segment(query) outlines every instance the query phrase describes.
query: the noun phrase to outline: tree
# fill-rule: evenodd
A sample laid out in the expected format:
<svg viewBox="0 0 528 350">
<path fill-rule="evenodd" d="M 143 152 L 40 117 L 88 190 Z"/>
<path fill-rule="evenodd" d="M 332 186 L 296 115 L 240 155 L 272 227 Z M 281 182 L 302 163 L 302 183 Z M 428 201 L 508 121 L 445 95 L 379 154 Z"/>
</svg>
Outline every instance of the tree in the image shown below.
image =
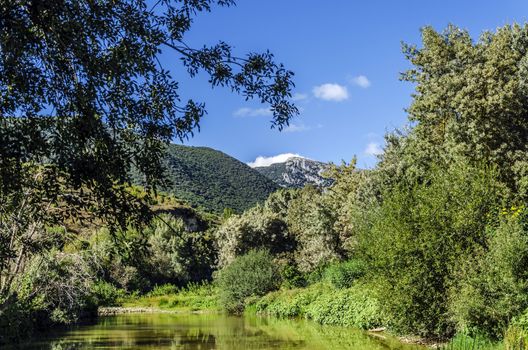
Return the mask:
<svg viewBox="0 0 528 350">
<path fill-rule="evenodd" d="M 290 234 L 294 237 L 297 243 L 297 247 L 295 251 L 295 261 L 297 265 L 302 272 L 310 272 L 323 265 L 340 259 L 343 254 L 339 233 L 334 230 L 335 220 L 334 214 L 331 207 L 324 202 L 324 195 L 321 190 L 312 186 L 306 186 L 298 192 L 296 198 L 290 201 L 286 220 Z"/>
<path fill-rule="evenodd" d="M 215 234 L 218 247 L 218 264 L 220 268 L 227 266 L 239 256 L 243 255 L 254 249 L 264 249 L 275 255 L 292 252 L 295 248 L 296 243 L 294 237 L 290 234 L 286 223 L 281 215 L 272 211 L 267 207 L 258 205 L 239 215 L 233 215 L 228 219 L 216 230 Z"/>
<path fill-rule="evenodd" d="M 182 103 L 178 88 L 178 82 L 160 62 L 158 57 L 165 49 L 176 53 L 191 78 L 201 71 L 207 73 L 211 87 L 224 86 L 248 99 L 255 98 L 269 105 L 273 113 L 272 126 L 281 129 L 297 111 L 290 99 L 293 73 L 275 62 L 272 53 L 251 53 L 244 57 L 234 57 L 232 47 L 224 42 L 208 47 L 190 48 L 184 39 L 196 16 L 217 6 L 233 6 L 234 0 L 160 0 L 154 3 L 144 0 L 66 0 L 56 1 L 34 0 L 0 0 L 0 213 L 18 225 L 17 214 L 34 213 L 37 217 L 28 219 L 32 224 L 22 230 L 4 224 L 0 233 L 0 276 L 10 279 L 4 273 L 15 260 L 25 259 L 30 250 L 22 237 L 34 226 L 40 230 L 55 223 L 63 223 L 66 218 L 95 217 L 123 227 L 130 223 L 141 223 L 149 218 L 148 208 L 131 194 L 126 185 L 133 166 L 145 176 L 148 191 L 156 188 L 163 176 L 162 157 L 164 145 L 175 138 L 183 140 L 192 134 L 206 111 L 203 103 L 192 100 Z M 29 210 L 21 210 L 30 203 L 36 204 Z M 28 201 L 28 196 L 37 193 L 37 197 Z"/>
<path fill-rule="evenodd" d="M 495 33 L 484 32 L 478 41 L 474 42 L 469 33 L 451 25 L 442 34 L 429 27 L 422 29 L 422 47 L 404 44 L 404 53 L 414 67 L 402 75 L 402 79 L 416 84 L 416 91 L 408 111 L 410 121 L 415 124 L 411 137 L 405 140 L 406 145 L 401 145 L 409 156 L 404 159 L 413 158 L 413 162 L 407 161 L 409 167 L 421 166 L 427 168 L 427 164 L 442 162 L 447 165 L 455 158 L 461 156 L 471 160 L 473 164 L 490 163 L 495 164 L 501 172 L 501 179 L 516 191 L 520 190 L 522 195 L 526 195 L 526 183 L 522 181 L 528 169 L 526 162 L 528 139 L 528 124 L 526 120 L 528 109 L 528 79 L 528 25 L 510 25 L 499 28 Z M 418 175 L 423 172 L 414 170 Z"/>
<path fill-rule="evenodd" d="M 461 265 L 480 249 L 486 249 L 486 227 L 499 207 L 504 188 L 496 179 L 496 171 L 489 167 L 476 168 L 464 163 L 457 163 L 448 169 L 432 166 L 427 182 L 411 185 L 403 184 L 387 190 L 380 208 L 373 211 L 372 228 L 360 233 L 359 253 L 369 264 L 369 272 L 372 276 L 382 306 L 394 329 L 405 334 L 413 333 L 423 336 L 441 336 L 452 335 L 454 326 L 448 314 L 449 290 L 458 290 L 460 280 L 456 276 Z"/>
</svg>

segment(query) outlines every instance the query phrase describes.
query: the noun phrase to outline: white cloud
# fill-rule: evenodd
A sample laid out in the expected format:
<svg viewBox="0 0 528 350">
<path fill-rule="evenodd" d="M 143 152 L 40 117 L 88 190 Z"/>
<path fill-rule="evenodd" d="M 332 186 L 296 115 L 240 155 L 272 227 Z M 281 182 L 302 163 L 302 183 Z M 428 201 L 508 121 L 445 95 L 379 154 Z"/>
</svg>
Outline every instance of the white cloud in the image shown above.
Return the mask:
<svg viewBox="0 0 528 350">
<path fill-rule="evenodd" d="M 255 161 L 247 163 L 250 167 L 255 167 L 268 166 L 277 163 L 282 163 L 293 157 L 297 157 L 304 158 L 298 154 L 290 153 L 283 153 L 285 154 L 281 154 L 274 156 L 269 157 L 259 156 L 255 159 Z"/>
<path fill-rule="evenodd" d="M 375 156 L 379 155 L 383 153 L 383 149 L 381 148 L 380 144 L 375 142 L 372 142 L 368 144 L 364 152 L 367 155 L 371 156 Z"/>
<path fill-rule="evenodd" d="M 311 129 L 310 127 L 303 124 L 297 124 L 291 123 L 291 124 L 284 128 L 283 131 L 286 132 L 299 132 L 306 131 Z"/>
<path fill-rule="evenodd" d="M 236 117 L 252 117 L 267 116 L 271 116 L 273 113 L 270 108 L 252 108 L 242 107 L 244 108 L 240 108 L 232 114 Z"/>
<path fill-rule="evenodd" d="M 348 99 L 348 91 L 346 87 L 338 84 L 328 83 L 313 87 L 313 93 L 315 97 L 321 99 L 329 101 L 342 101 Z"/>
<path fill-rule="evenodd" d="M 371 86 L 371 83 L 368 78 L 364 75 L 361 75 L 357 76 L 350 78 L 350 82 L 362 88 L 367 88 Z"/>
<path fill-rule="evenodd" d="M 309 97 L 308 96 L 307 94 L 300 93 L 296 93 L 292 96 L 292 100 L 295 101 L 300 101 L 305 100 Z"/>
</svg>

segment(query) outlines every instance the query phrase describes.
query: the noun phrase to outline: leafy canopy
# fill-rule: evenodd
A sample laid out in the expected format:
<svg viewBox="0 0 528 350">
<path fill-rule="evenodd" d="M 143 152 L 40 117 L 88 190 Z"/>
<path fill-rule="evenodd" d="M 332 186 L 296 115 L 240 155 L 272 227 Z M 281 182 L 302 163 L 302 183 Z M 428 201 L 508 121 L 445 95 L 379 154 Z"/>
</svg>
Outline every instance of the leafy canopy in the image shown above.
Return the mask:
<svg viewBox="0 0 528 350">
<path fill-rule="evenodd" d="M 154 2 L 143 0 L 0 0 L 0 296 L 12 287 L 13 276 L 20 272 L 29 256 L 50 248 L 45 228 L 72 219 L 97 218 L 110 224 L 111 228 L 143 223 L 152 217 L 145 200 L 136 197 L 128 185 L 133 167 L 145 176 L 147 194 L 158 187 L 163 177 L 163 156 L 166 144 L 174 139 L 186 139 L 197 127 L 206 112 L 204 102 L 192 100 L 181 101 L 178 81 L 158 58 L 164 51 L 172 51 L 191 78 L 204 71 L 212 87 L 226 87 L 248 99 L 256 98 L 273 110 L 272 127 L 283 128 L 298 111 L 291 101 L 292 72 L 275 62 L 272 53 L 250 53 L 243 57 L 235 57 L 231 46 L 221 40 L 217 45 L 192 48 L 184 41 L 197 15 L 212 10 L 214 6 L 233 6 L 234 0 L 161 0 Z"/>
<path fill-rule="evenodd" d="M 178 81 L 157 57 L 166 50 L 175 53 L 191 77 L 202 71 L 208 74 L 211 87 L 224 86 L 248 99 L 255 98 L 269 105 L 273 113 L 272 126 L 282 128 L 297 111 L 290 99 L 293 73 L 275 62 L 272 53 L 251 53 L 244 57 L 234 57 L 231 46 L 221 40 L 217 45 L 192 48 L 184 40 L 196 16 L 217 6 L 234 6 L 234 0 L 160 0 L 155 2 L 132 0 L 69 0 L 55 1 L 33 0 L 0 0 L 0 172 L 0 193 L 2 197 L 21 191 L 24 164 L 38 164 L 58 170 L 49 183 L 64 181 L 69 188 L 86 188 L 103 214 L 119 214 L 116 210 L 130 197 L 116 185 L 127 181 L 132 164 L 145 174 L 149 186 L 155 186 L 162 174 L 161 158 L 163 144 L 176 138 L 183 139 L 192 134 L 206 111 L 203 103 L 195 100 L 181 101 Z M 89 207 L 81 194 L 71 194 L 56 199 L 71 205 Z"/>
</svg>

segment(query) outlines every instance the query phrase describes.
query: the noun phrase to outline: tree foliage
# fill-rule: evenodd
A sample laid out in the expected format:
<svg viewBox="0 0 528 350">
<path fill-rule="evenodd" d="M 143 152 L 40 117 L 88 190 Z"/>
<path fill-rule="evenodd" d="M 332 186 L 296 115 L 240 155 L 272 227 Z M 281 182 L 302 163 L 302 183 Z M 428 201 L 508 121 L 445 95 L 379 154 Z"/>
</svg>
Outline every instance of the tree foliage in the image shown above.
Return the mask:
<svg viewBox="0 0 528 350">
<path fill-rule="evenodd" d="M 219 252 L 218 263 L 220 267 L 228 266 L 237 257 L 245 254 L 252 250 L 259 249 L 266 249 L 273 254 L 278 254 L 292 252 L 295 246 L 295 239 L 289 232 L 285 221 L 276 213 L 271 212 L 259 205 L 250 209 L 241 215 L 236 215 L 232 216 L 225 221 L 222 226 L 217 229 L 215 233 Z"/>
<path fill-rule="evenodd" d="M 160 54 L 170 51 L 191 78 L 204 71 L 212 87 L 225 87 L 249 99 L 254 98 L 270 106 L 273 113 L 272 126 L 282 129 L 297 110 L 290 100 L 293 73 L 274 61 L 272 53 L 250 53 L 243 57 L 235 56 L 232 47 L 222 41 L 215 45 L 196 48 L 187 45 L 185 38 L 197 16 L 218 6 L 233 6 L 234 0 L 173 1 L 163 0 L 154 2 L 122 0 L 84 1 L 0 0 L 0 150 L 0 213 L 11 218 L 21 213 L 31 213 L 25 220 L 37 226 L 41 234 L 44 227 L 71 217 L 76 219 L 95 217 L 122 228 L 147 221 L 151 215 L 145 203 L 129 193 L 127 185 L 133 165 L 145 176 L 147 189 L 156 188 L 163 178 L 162 156 L 165 144 L 174 139 L 186 139 L 197 128 L 206 111 L 204 103 L 194 100 L 182 101 L 178 80 L 159 60 Z M 17 265 L 16 260 L 28 251 L 23 245 L 5 244 L 12 237 L 26 234 L 27 228 L 6 231 L 4 227 L 0 234 L 0 249 L 3 279 L 6 264 Z M 25 210 L 29 203 L 36 204 L 29 210 Z"/>
<path fill-rule="evenodd" d="M 280 277 L 277 267 L 273 262 L 273 257 L 267 250 L 251 250 L 246 254 L 236 258 L 219 273 L 217 280 L 218 285 L 220 289 L 220 301 L 226 310 L 233 313 L 239 313 L 243 311 L 246 299 L 250 297 L 256 297 L 261 296 L 278 288 L 280 284 Z"/>
<path fill-rule="evenodd" d="M 428 183 L 414 185 L 410 187 L 402 185 L 385 194 L 383 203 L 378 211 L 374 212 L 375 217 L 372 229 L 360 237 L 360 252 L 369 263 L 371 270 L 371 274 L 379 286 L 379 296 L 386 314 L 390 316 L 393 328 L 405 333 L 412 333 L 428 336 L 441 336 L 453 332 L 453 326 L 447 314 L 449 289 L 458 286 L 457 276 L 456 272 L 462 262 L 471 257 L 475 250 L 486 246 L 486 228 L 488 213 L 497 212 L 501 189 L 490 170 L 467 167 L 464 163 L 446 171 L 438 169 L 431 173 Z"/>
<path fill-rule="evenodd" d="M 211 86 L 225 86 L 249 98 L 258 98 L 261 102 L 270 104 L 274 114 L 273 125 L 281 129 L 298 110 L 289 102 L 292 73 L 274 62 L 272 53 L 250 54 L 243 58 L 233 56 L 231 47 L 223 42 L 211 47 L 191 48 L 184 42 L 184 36 L 190 29 L 195 16 L 202 12 L 211 10 L 214 5 L 226 6 L 233 5 L 235 1 L 213 0 L 195 2 L 159 1 L 149 6 L 146 1 L 69 1 L 53 2 L 35 0 L 31 1 L 8 1 L 2 4 L 0 50 L 0 113 L 2 117 L 0 126 L 1 184 L 3 196 L 19 192 L 23 184 L 18 181 L 24 163 L 44 164 L 56 170 L 53 184 L 61 180 L 74 189 L 84 188 L 98 199 L 98 208 L 104 212 L 117 208 L 128 198 L 114 184 L 127 182 L 132 163 L 145 175 L 149 186 L 160 180 L 162 143 L 177 138 L 183 139 L 193 132 L 205 112 L 204 104 L 190 100 L 180 105 L 178 83 L 160 63 L 157 56 L 168 49 L 178 55 L 191 77 L 204 70 L 209 76 Z M 82 204 L 78 195 L 61 198 L 69 204 Z"/>
<path fill-rule="evenodd" d="M 415 124 L 412 137 L 405 141 L 408 145 L 404 146 L 417 164 L 425 165 L 440 161 L 447 164 L 457 157 L 462 156 L 477 164 L 482 162 L 496 165 L 503 181 L 513 189 L 521 187 L 519 170 L 524 171 L 528 140 L 528 124 L 525 117 L 528 111 L 527 95 L 528 43 L 528 26 L 513 25 L 499 28 L 495 33 L 485 31 L 475 43 L 469 33 L 454 26 L 449 26 L 442 34 L 429 27 L 422 28 L 422 47 L 404 44 L 404 52 L 413 67 L 402 75 L 403 80 L 415 83 L 416 89 L 412 103 L 408 110 L 409 120 Z"/>
</svg>

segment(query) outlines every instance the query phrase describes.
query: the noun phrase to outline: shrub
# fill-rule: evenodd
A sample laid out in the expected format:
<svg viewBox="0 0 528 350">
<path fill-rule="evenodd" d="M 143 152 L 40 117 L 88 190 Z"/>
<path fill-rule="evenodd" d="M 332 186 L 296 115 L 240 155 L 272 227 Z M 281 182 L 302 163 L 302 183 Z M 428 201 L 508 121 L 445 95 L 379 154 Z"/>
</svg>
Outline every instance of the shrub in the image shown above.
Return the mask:
<svg viewBox="0 0 528 350">
<path fill-rule="evenodd" d="M 143 266 L 138 266 L 145 270 L 144 274 L 149 277 L 152 282 L 159 283 L 169 283 L 184 286 L 191 282 L 196 282 L 211 279 L 214 266 L 216 262 L 216 251 L 213 240 L 206 232 L 189 232 L 181 218 L 176 218 L 169 215 L 162 215 L 153 221 L 150 227 L 146 229 L 144 233 L 148 238 L 149 245 Z"/>
<path fill-rule="evenodd" d="M 335 218 L 331 208 L 327 206 L 323 199 L 323 194 L 321 190 L 308 186 L 299 191 L 298 196 L 289 203 L 289 208 L 287 216 L 287 222 L 290 233 L 294 236 L 297 243 L 297 248 L 294 255 L 295 261 L 300 270 L 305 273 L 313 271 L 321 265 L 334 261 L 338 261 L 342 257 L 341 244 L 339 234 L 334 228 Z"/>
<path fill-rule="evenodd" d="M 327 266 L 323 264 L 321 264 L 311 271 L 305 274 L 306 278 L 305 276 L 308 285 L 312 285 L 322 281 L 324 279 Z"/>
<path fill-rule="evenodd" d="M 92 304 L 96 306 L 116 306 L 118 303 L 118 299 L 125 297 L 125 291 L 120 289 L 109 283 L 101 280 L 93 284 L 91 288 L 91 296 L 90 296 Z"/>
<path fill-rule="evenodd" d="M 324 292 L 324 288 L 320 285 L 314 285 L 306 288 L 287 290 L 282 290 L 270 293 L 256 301 L 255 308 L 257 313 L 265 314 L 270 316 L 282 318 L 305 317 L 307 307 Z"/>
<path fill-rule="evenodd" d="M 283 282 L 282 286 L 286 288 L 294 288 L 305 287 L 307 283 L 305 278 L 303 274 L 299 270 L 295 264 L 287 264 L 283 266 L 280 272 L 281 278 Z"/>
<path fill-rule="evenodd" d="M 151 286 L 169 283 L 181 287 L 189 283 L 212 279 L 212 274 L 216 261 L 217 253 L 213 236 L 208 232 L 189 232 L 182 218 L 176 217 L 167 214 L 163 214 L 153 219 L 149 226 L 142 231 L 130 228 L 120 233 L 119 237 L 114 237 L 106 230 L 100 230 L 91 239 L 92 249 L 100 267 L 102 277 L 128 292 L 135 291 L 145 292 L 151 289 Z"/>
<path fill-rule="evenodd" d="M 459 286 L 453 288 L 450 309 L 459 329 L 481 332 L 490 337 L 501 338 L 512 319 L 520 315 L 528 306 L 528 262 L 528 235 L 523 226 L 523 218 L 518 216 L 504 218 L 497 228 L 488 229 L 487 249 L 468 261 L 460 274 L 460 281 Z M 526 316 L 517 318 L 517 322 L 528 324 Z"/>
<path fill-rule="evenodd" d="M 528 349 L 528 309 L 522 313 L 514 318 L 512 320 L 508 328 L 505 333 L 504 337 L 504 341 L 506 350 L 524 350 Z"/>
<path fill-rule="evenodd" d="M 259 205 L 239 215 L 235 215 L 226 220 L 223 224 L 215 233 L 218 245 L 218 264 L 221 268 L 228 265 L 237 257 L 245 254 L 254 249 L 266 249 L 274 255 L 293 251 L 295 247 L 295 241 L 288 231 L 286 224 L 281 216 Z"/>
<path fill-rule="evenodd" d="M 8 300 L 0 299 L 0 345 L 9 343 L 20 342 L 23 338 L 32 333 L 34 326 L 31 311 L 31 307 L 14 297 Z"/>
<path fill-rule="evenodd" d="M 232 313 L 239 313 L 243 311 L 245 303 L 245 299 L 252 296 L 261 296 L 277 288 L 280 284 L 280 278 L 272 256 L 269 251 L 263 250 L 254 250 L 245 255 L 239 257 L 219 272 L 218 279 L 218 284 L 220 291 L 220 303 L 226 310 Z"/>
<path fill-rule="evenodd" d="M 359 328 L 366 329 L 377 327 L 384 324 L 380 306 L 378 301 L 371 296 L 371 292 L 367 289 L 360 285 L 351 288 L 334 290 L 324 293 L 308 306 L 306 313 L 307 317 L 321 324 L 328 325 L 332 325 L 351 326 Z"/>
<path fill-rule="evenodd" d="M 330 325 L 351 326 L 366 329 L 382 325 L 384 321 L 378 301 L 372 296 L 368 288 L 357 283 L 353 288 L 341 289 L 336 289 L 319 282 L 307 288 L 288 290 L 282 290 L 268 294 L 255 303 L 255 309 L 259 313 L 282 318 L 303 317 L 311 319 L 320 324 Z"/>
<path fill-rule="evenodd" d="M 24 272 L 16 277 L 14 284 L 18 287 L 4 300 L 0 299 L 0 343 L 5 342 L 18 341 L 35 330 L 44 330 L 55 324 L 69 324 L 76 321 L 81 317 L 90 314 L 95 311 L 91 293 L 95 274 L 85 256 L 79 253 L 64 253 L 53 250 L 43 255 L 36 255 L 25 268 Z"/>
<path fill-rule="evenodd" d="M 356 280 L 365 275 L 366 269 L 365 263 L 359 260 L 351 260 L 343 262 L 332 265 L 326 269 L 325 273 L 326 277 L 334 287 L 339 288 L 347 288 L 351 287 Z"/>
<path fill-rule="evenodd" d="M 485 244 L 487 219 L 496 209 L 501 188 L 495 180 L 495 174 L 491 169 L 474 168 L 462 163 L 453 165 L 448 169 L 432 169 L 428 179 L 419 184 L 409 185 L 401 184 L 385 195 L 381 209 L 374 211 L 375 218 L 372 230 L 360 237 L 360 249 L 369 263 L 369 270 L 375 277 L 379 298 L 385 314 L 391 316 L 390 325 L 398 332 L 429 337 L 445 337 L 454 333 L 455 325 L 448 312 L 450 291 L 458 282 L 457 270 L 468 257 Z"/>
<path fill-rule="evenodd" d="M 116 285 L 120 288 L 127 292 L 132 292 L 136 291 L 140 292 L 144 292 L 150 289 L 150 282 L 136 267 L 128 265 L 123 264 L 119 259 L 116 259 L 115 263 L 110 266 L 108 271 L 109 279 Z"/>
<path fill-rule="evenodd" d="M 147 296 L 153 296 L 151 297 L 159 296 L 163 296 L 177 293 L 179 289 L 177 286 L 170 284 L 165 284 L 161 285 L 156 285 L 153 289 L 153 290 L 148 293 Z"/>
</svg>

